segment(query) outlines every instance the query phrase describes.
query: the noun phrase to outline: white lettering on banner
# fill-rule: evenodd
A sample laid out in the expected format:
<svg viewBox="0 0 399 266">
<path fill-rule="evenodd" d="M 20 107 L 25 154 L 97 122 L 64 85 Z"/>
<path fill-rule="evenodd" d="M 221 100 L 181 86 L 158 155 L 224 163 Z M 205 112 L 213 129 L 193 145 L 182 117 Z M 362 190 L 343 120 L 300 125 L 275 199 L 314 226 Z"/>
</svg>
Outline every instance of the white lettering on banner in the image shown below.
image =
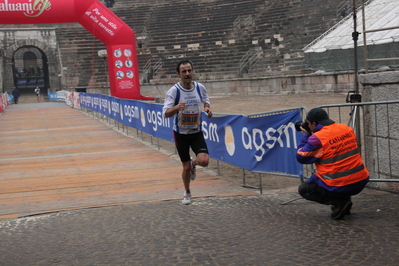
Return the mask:
<svg viewBox="0 0 399 266">
<path fill-rule="evenodd" d="M 94 100 L 94 106 L 99 106 L 99 98 L 95 97 Z"/>
<path fill-rule="evenodd" d="M 219 137 L 217 132 L 217 128 L 218 128 L 217 124 L 211 123 L 210 122 L 209 127 L 208 129 L 208 125 L 206 121 L 203 121 L 202 124 L 202 129 L 204 136 L 204 138 L 214 142 L 219 142 Z"/>
<path fill-rule="evenodd" d="M 277 142 L 280 147 L 284 148 L 284 143 L 281 136 L 285 135 L 286 145 L 287 149 L 291 147 L 290 136 L 291 136 L 290 131 L 291 128 L 292 137 L 294 140 L 294 148 L 297 148 L 296 138 L 295 136 L 296 132 L 294 123 L 291 122 L 287 125 L 281 125 L 277 130 L 273 128 L 268 128 L 265 133 L 266 141 L 265 141 L 262 130 L 256 128 L 252 129 L 252 135 L 249 133 L 248 128 L 244 127 L 241 132 L 242 132 L 242 143 L 245 149 L 250 150 L 254 147 L 258 153 L 259 150 L 262 155 L 253 155 L 257 161 L 261 161 L 266 151 L 265 146 L 269 149 L 275 148 L 274 147 Z M 276 133 L 278 134 L 273 137 Z"/>
<path fill-rule="evenodd" d="M 153 130 L 157 132 L 158 126 L 163 126 L 169 128 L 170 126 L 170 120 L 166 118 L 163 117 L 162 112 L 156 112 L 153 110 L 147 110 L 147 121 L 151 124 L 153 124 Z"/>
<path fill-rule="evenodd" d="M 261 156 L 259 156 L 255 154 L 254 156 L 257 161 L 261 161 L 263 156 L 265 152 L 265 149 L 263 148 L 264 140 L 262 133 L 263 132 L 259 129 L 255 128 L 253 130 L 253 143 L 256 150 L 257 151 L 261 151 Z M 258 139 L 257 136 L 258 135 L 260 139 L 260 144 L 259 146 L 256 140 Z"/>
<path fill-rule="evenodd" d="M 113 28 L 113 29 L 117 29 L 117 25 L 114 23 L 110 22 L 107 24 Z"/>
<path fill-rule="evenodd" d="M 284 147 L 284 144 L 281 138 L 282 135 L 285 134 L 285 138 L 287 143 L 287 148 L 291 148 L 290 135 L 289 129 L 291 129 L 291 132 L 293 136 L 294 144 L 294 148 L 296 149 L 297 148 L 297 144 L 295 135 L 296 131 L 294 122 L 293 124 L 291 121 L 288 125 L 282 125 L 276 130 L 273 128 L 269 128 L 266 132 L 266 136 L 268 140 L 268 141 L 272 140 L 272 144 L 268 143 L 265 145 L 270 149 L 272 149 L 277 141 L 279 143 L 280 147 Z M 269 133 L 273 134 L 277 132 L 279 137 L 274 137 Z"/>
<path fill-rule="evenodd" d="M 127 118 L 128 116 L 128 121 L 131 122 L 133 117 L 134 118 L 139 119 L 140 117 L 139 112 L 139 108 L 136 106 L 124 105 L 124 113 Z"/>
<path fill-rule="evenodd" d="M 110 21 L 105 17 L 103 16 L 105 15 L 101 15 L 101 19 L 102 19 L 106 22 Z"/>
<path fill-rule="evenodd" d="M 97 24 L 102 28 L 108 33 L 112 36 L 116 35 L 115 34 L 111 29 L 107 28 L 107 26 L 100 22 Z"/>
<path fill-rule="evenodd" d="M 92 97 L 90 96 L 84 96 L 82 97 L 81 98 L 81 102 L 84 103 L 86 104 L 84 105 L 90 105 L 90 104 L 92 101 Z"/>
<path fill-rule="evenodd" d="M 115 102 L 111 102 L 111 109 L 114 113 L 114 115 L 115 117 L 118 112 L 119 114 L 119 103 Z"/>
<path fill-rule="evenodd" d="M 107 103 L 109 102 L 105 99 L 101 99 L 101 108 L 102 106 L 105 111 L 108 107 Z"/>
<path fill-rule="evenodd" d="M 124 80 L 126 81 L 121 81 L 119 84 L 120 88 L 123 89 L 132 89 L 134 86 L 133 82 L 132 82 L 129 80 Z"/>
<path fill-rule="evenodd" d="M 248 128 L 244 127 L 242 130 L 242 141 L 244 148 L 248 150 L 248 149 L 252 149 L 252 140 L 250 135 L 248 131 Z M 245 136 L 247 136 L 248 141 L 245 141 Z"/>
<path fill-rule="evenodd" d="M 98 8 L 95 8 L 91 11 L 87 11 L 85 14 L 94 22 L 101 28 L 111 36 L 112 36 L 116 35 L 114 31 L 118 29 L 116 22 L 114 22 L 110 21 L 110 18 L 107 18 L 106 15 L 102 14 L 99 10 Z"/>
</svg>

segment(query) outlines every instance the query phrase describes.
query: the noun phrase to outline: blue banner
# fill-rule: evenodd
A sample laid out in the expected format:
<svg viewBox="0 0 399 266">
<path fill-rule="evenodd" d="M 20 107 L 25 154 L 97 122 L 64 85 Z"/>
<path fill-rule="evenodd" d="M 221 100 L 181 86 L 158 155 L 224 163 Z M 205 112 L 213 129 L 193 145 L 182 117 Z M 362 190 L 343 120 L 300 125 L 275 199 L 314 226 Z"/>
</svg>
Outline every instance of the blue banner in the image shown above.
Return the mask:
<svg viewBox="0 0 399 266">
<path fill-rule="evenodd" d="M 26 79 L 18 79 L 17 82 L 17 86 L 22 86 L 27 85 L 28 80 Z"/>
<path fill-rule="evenodd" d="M 210 156 L 215 159 L 229 163 L 251 171 L 257 171 L 278 172 L 301 176 L 303 172 L 303 166 L 297 162 L 295 156 L 298 144 L 303 134 L 295 130 L 295 122 L 301 120 L 300 109 L 294 111 L 252 118 L 241 115 L 232 115 L 208 118 L 203 111 L 202 116 L 202 127 L 205 139 L 207 143 Z M 132 100 L 122 99 L 104 95 L 85 93 L 80 93 L 81 107 L 96 111 L 125 125 L 142 131 L 152 136 L 173 142 L 172 118 L 163 118 L 162 109 L 163 105 Z"/>
<path fill-rule="evenodd" d="M 203 129 L 209 152 L 211 157 L 240 167 L 252 171 L 264 171 L 279 172 L 297 175 L 302 175 L 303 166 L 297 162 L 295 156 L 297 148 L 298 142 L 302 137 L 302 133 L 295 130 L 295 122 L 301 120 L 300 109 L 290 112 L 254 118 L 250 118 L 243 116 L 234 115 L 219 117 L 208 119 L 203 114 Z"/>
<path fill-rule="evenodd" d="M 163 118 L 162 113 L 162 109 L 163 105 L 143 102 L 134 100 L 121 99 L 109 96 L 96 94 L 84 93 L 80 93 L 81 106 L 88 109 L 98 112 L 125 125 L 139 130 L 153 136 L 173 142 L 173 132 L 170 118 Z"/>
<path fill-rule="evenodd" d="M 57 101 L 57 93 L 55 92 L 53 93 L 52 94 L 48 88 L 47 92 L 49 99 L 49 100 L 53 101 Z"/>
</svg>

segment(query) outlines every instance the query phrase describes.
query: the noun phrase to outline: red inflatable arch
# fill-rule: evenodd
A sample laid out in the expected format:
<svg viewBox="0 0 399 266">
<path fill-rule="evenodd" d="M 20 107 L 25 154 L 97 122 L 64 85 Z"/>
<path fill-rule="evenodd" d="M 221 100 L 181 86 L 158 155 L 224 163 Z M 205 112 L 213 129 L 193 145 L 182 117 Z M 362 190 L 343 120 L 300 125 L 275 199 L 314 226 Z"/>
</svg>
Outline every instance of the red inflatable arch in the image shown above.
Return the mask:
<svg viewBox="0 0 399 266">
<path fill-rule="evenodd" d="M 111 95 L 120 98 L 142 100 L 151 100 L 155 98 L 151 97 L 140 96 L 140 88 L 138 66 L 136 50 L 136 40 L 134 32 L 132 29 L 98 0 L 0 0 L 0 24 L 32 24 L 55 23 L 63 23 L 78 22 L 106 45 L 107 48 Z"/>
</svg>

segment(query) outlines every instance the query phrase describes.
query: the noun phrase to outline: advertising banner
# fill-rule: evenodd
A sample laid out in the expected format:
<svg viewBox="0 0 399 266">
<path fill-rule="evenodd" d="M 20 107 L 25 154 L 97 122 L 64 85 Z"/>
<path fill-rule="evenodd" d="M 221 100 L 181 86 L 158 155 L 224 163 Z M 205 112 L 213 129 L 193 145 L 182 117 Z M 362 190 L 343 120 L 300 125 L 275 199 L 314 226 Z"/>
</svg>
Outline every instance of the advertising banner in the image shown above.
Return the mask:
<svg viewBox="0 0 399 266">
<path fill-rule="evenodd" d="M 296 175 L 302 174 L 302 165 L 297 162 L 295 157 L 297 146 L 302 134 L 296 131 L 294 126 L 296 121 L 301 120 L 300 113 L 300 109 L 295 111 L 254 118 L 235 115 L 219 117 L 215 117 L 208 120 L 203 113 L 203 130 L 208 146 L 209 152 L 211 157 L 240 167 L 252 171 L 264 171 L 281 172 Z"/>
<path fill-rule="evenodd" d="M 232 115 L 208 118 L 203 111 L 202 116 L 202 130 L 207 143 L 210 157 L 235 165 L 247 170 L 256 171 L 278 172 L 301 176 L 303 171 L 303 166 L 297 162 L 295 156 L 298 144 L 303 134 L 295 130 L 295 122 L 301 120 L 300 109 L 294 111 L 252 118 L 241 115 Z M 86 93 L 80 93 L 80 106 L 98 112 L 125 125 L 142 131 L 152 136 L 173 142 L 172 118 L 163 118 L 162 113 L 162 105 L 133 100 L 121 99 L 110 96 Z"/>
<path fill-rule="evenodd" d="M 0 0 L 0 16 L 2 21 L 7 20 L 11 23 L 19 24 L 38 23 L 36 24 L 45 23 L 51 23 L 52 18 L 57 20 L 55 21 L 59 23 L 72 22 L 76 22 L 75 13 L 75 1 L 71 1 L 45 0 Z"/>
<path fill-rule="evenodd" d="M 107 47 L 109 67 L 112 71 L 111 83 L 114 82 L 115 84 L 113 87 L 114 93 L 111 95 L 119 95 L 118 98 L 133 99 L 141 99 L 140 92 L 140 87 L 138 75 L 138 65 L 136 59 L 133 55 L 136 52 L 135 47 L 126 44 L 124 45 L 111 45 Z"/>
<path fill-rule="evenodd" d="M 142 131 L 152 136 L 173 142 L 173 135 L 171 123 L 171 118 L 163 118 L 162 113 L 162 105 L 158 104 L 148 103 L 135 100 L 121 99 L 110 96 L 86 93 L 80 93 L 80 106 L 100 113 L 125 125 Z"/>
</svg>

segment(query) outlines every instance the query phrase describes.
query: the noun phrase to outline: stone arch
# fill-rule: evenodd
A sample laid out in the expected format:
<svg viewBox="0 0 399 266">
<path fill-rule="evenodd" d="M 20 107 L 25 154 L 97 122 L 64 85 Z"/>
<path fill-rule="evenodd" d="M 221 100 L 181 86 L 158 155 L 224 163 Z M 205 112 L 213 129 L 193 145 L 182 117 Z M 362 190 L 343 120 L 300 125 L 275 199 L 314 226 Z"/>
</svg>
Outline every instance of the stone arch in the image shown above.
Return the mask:
<svg viewBox="0 0 399 266">
<path fill-rule="evenodd" d="M 38 40 L 32 39 L 25 39 L 23 40 L 19 40 L 14 43 L 7 48 L 4 52 L 4 59 L 3 57 L 5 68 L 3 69 L 4 77 L 4 89 L 7 91 L 11 90 L 14 86 L 16 81 L 13 70 L 15 62 L 15 57 L 27 51 L 33 51 L 37 56 L 43 59 L 43 55 L 45 55 L 45 70 L 44 83 L 40 87 L 44 88 L 43 92 L 46 93 L 46 90 L 49 88 L 50 84 L 58 84 L 59 82 L 57 73 L 60 73 L 60 68 L 56 56 L 55 51 L 45 43 Z M 32 86 L 25 86 L 25 89 L 28 89 Z M 23 87 L 19 89 L 23 89 Z"/>
</svg>

